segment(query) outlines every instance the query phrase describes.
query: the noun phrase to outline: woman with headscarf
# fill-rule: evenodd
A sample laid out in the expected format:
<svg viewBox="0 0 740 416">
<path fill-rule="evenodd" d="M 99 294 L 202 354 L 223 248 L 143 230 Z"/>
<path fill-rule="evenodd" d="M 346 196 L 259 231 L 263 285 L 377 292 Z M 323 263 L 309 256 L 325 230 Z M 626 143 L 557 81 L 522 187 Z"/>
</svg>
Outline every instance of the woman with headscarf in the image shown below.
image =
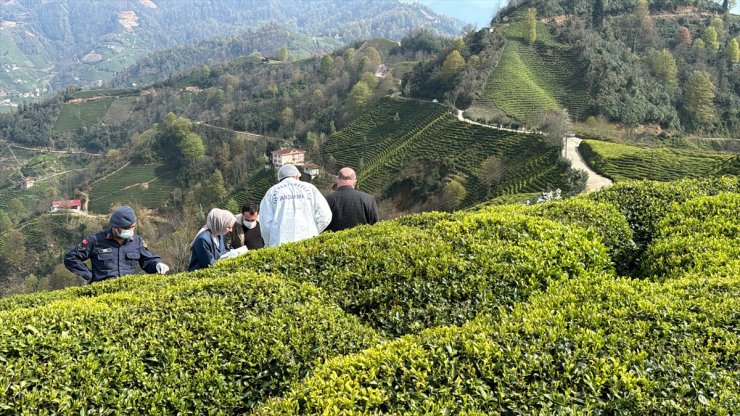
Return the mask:
<svg viewBox="0 0 740 416">
<path fill-rule="evenodd" d="M 231 232 L 232 228 L 236 221 L 235 217 L 230 211 L 214 208 L 207 214 L 206 223 L 199 231 L 194 240 L 190 243 L 191 255 L 188 271 L 192 271 L 208 267 L 218 261 L 221 256 L 226 253 L 226 245 L 224 239 L 224 235 Z"/>
</svg>

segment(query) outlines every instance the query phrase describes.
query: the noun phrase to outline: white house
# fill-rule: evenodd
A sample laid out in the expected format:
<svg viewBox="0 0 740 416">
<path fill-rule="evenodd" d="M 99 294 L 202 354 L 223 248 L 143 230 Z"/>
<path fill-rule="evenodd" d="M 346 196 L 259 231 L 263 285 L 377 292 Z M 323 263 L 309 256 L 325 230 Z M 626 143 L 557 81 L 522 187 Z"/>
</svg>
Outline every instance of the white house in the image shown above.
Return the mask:
<svg viewBox="0 0 740 416">
<path fill-rule="evenodd" d="M 276 150 L 271 152 L 272 156 L 272 163 L 273 167 L 278 168 L 282 167 L 285 164 L 292 164 L 298 166 L 303 166 L 305 163 L 305 151 L 295 148 L 291 148 L 287 149 L 282 149 Z"/>
<path fill-rule="evenodd" d="M 306 162 L 304 166 L 303 167 L 303 172 L 309 175 L 310 175 L 311 179 L 313 179 L 320 174 L 320 166 L 314 163 L 310 162 Z"/>
</svg>

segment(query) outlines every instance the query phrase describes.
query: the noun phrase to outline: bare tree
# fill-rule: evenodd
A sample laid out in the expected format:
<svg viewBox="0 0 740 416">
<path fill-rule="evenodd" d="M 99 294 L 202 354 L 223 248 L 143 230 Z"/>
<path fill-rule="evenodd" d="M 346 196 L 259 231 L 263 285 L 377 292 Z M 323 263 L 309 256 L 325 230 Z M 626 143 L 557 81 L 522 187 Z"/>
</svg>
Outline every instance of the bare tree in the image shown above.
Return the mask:
<svg viewBox="0 0 740 416">
<path fill-rule="evenodd" d="M 535 118 L 537 128 L 543 133 L 545 142 L 548 146 L 553 147 L 562 148 L 563 144 L 563 139 L 566 133 L 571 130 L 572 126 L 568 112 L 564 109 L 556 109 L 552 110 L 548 110 L 542 113 L 538 113 Z"/>
</svg>

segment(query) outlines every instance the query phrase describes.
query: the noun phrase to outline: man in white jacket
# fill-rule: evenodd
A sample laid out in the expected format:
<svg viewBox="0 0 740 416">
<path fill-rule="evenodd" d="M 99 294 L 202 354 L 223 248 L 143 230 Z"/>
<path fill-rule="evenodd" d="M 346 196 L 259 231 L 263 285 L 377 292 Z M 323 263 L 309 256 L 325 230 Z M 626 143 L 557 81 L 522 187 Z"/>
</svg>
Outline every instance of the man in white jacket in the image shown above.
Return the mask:
<svg viewBox="0 0 740 416">
<path fill-rule="evenodd" d="M 302 240 L 316 236 L 327 227 L 333 216 L 326 200 L 317 188 L 312 184 L 300 181 L 300 172 L 293 164 L 285 164 L 278 170 L 278 183 L 269 189 L 260 203 L 260 227 L 262 236 L 267 247 L 275 247 L 285 243 Z"/>
</svg>

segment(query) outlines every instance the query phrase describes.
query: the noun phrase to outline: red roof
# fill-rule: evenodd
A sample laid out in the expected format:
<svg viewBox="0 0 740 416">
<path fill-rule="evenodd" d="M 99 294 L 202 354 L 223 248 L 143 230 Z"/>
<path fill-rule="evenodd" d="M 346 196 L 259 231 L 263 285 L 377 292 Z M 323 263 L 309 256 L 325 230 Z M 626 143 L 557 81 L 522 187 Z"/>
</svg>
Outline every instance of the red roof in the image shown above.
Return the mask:
<svg viewBox="0 0 740 416">
<path fill-rule="evenodd" d="M 289 148 L 291 149 L 283 149 L 272 151 L 273 156 L 274 155 L 279 155 L 298 154 L 302 154 L 306 152 L 303 150 L 298 149 L 294 148 Z"/>
<path fill-rule="evenodd" d="M 63 208 L 77 207 L 81 207 L 81 200 L 77 199 L 73 200 L 68 200 L 52 201 L 52 207 Z"/>
</svg>

